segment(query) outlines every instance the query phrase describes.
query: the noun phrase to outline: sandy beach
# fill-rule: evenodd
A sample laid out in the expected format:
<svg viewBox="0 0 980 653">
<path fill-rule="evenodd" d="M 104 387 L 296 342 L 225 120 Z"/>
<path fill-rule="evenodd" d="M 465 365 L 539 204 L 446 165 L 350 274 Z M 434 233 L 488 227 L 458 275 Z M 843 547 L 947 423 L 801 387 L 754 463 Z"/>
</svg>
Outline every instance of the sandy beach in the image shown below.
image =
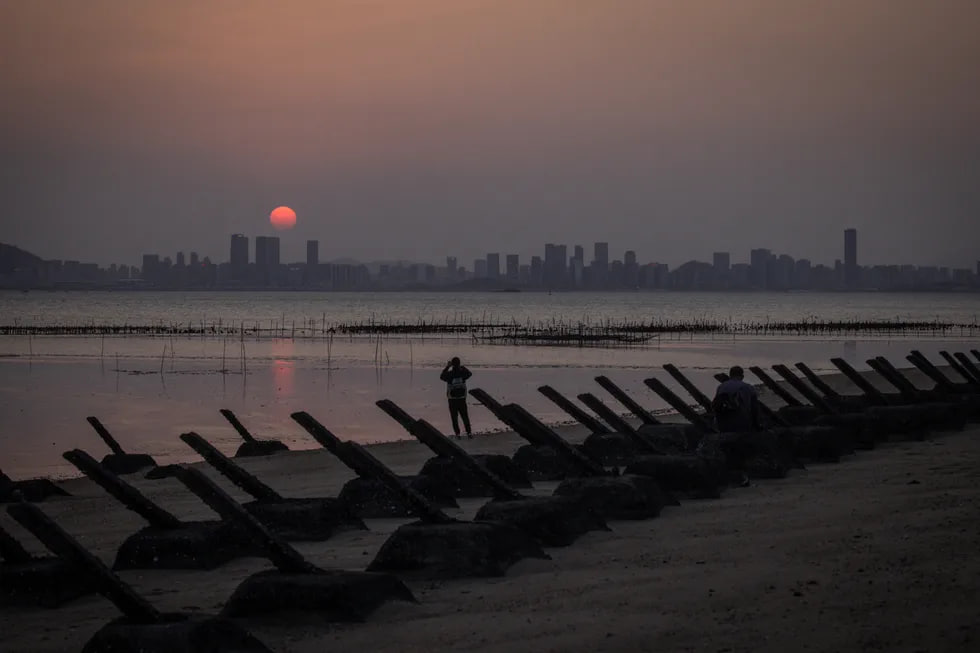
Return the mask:
<svg viewBox="0 0 980 653">
<path fill-rule="evenodd" d="M 960 432 L 936 434 L 921 442 L 893 442 L 845 458 L 840 464 L 812 465 L 781 480 L 756 481 L 749 487 L 726 490 L 719 500 L 685 500 L 653 520 L 610 522 L 610 532 L 590 532 L 568 547 L 546 549 L 552 560 L 525 560 L 512 566 L 505 577 L 408 582 L 419 603 L 388 602 L 360 624 L 316 624 L 306 620 L 253 621 L 245 625 L 272 650 L 301 653 L 326 650 L 612 651 L 629 650 L 704 651 L 812 650 L 973 651 L 980 643 L 980 586 L 978 503 L 980 496 L 980 427 Z M 118 611 L 106 599 L 91 595 L 53 610 L 4 608 L 0 622 L 0 650 L 14 652 L 76 651 Z M 242 579 L 271 565 L 265 560 L 244 557 L 211 571 L 124 571 L 119 574 L 162 611 L 217 613 Z M 61 483 L 74 497 L 44 501 L 43 510 L 105 561 L 110 563 L 121 541 L 145 524 L 86 479 L 72 479 Z M 334 496 L 352 474 L 326 451 L 312 449 L 241 461 L 242 465 L 286 496 Z M 293 545 L 322 568 L 364 569 L 393 529 L 407 520 L 368 520 L 369 530 L 342 533 L 325 542 Z M 150 481 L 136 474 L 126 478 L 181 519 L 212 518 L 212 512 L 174 479 Z M 415 474 L 430 454 L 420 443 L 398 442 L 373 446 L 371 451 L 398 473 Z M 523 441 L 505 432 L 462 442 L 471 453 L 513 453 Z M 3 512 L 0 522 L 37 553 L 42 547 Z M 485 499 L 462 499 L 454 517 L 471 518 Z M 583 429 L 568 427 L 562 433 L 573 442 L 584 438 Z M 529 493 L 549 495 L 556 483 L 540 483 Z M 221 485 L 242 501 L 246 497 L 222 479 Z"/>
</svg>

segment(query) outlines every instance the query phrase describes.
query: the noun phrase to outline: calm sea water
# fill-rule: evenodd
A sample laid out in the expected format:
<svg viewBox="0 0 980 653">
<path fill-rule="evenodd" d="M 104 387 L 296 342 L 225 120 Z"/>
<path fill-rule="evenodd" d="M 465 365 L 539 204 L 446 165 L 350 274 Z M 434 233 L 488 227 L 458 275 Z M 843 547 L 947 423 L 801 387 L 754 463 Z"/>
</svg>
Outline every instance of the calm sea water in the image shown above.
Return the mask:
<svg viewBox="0 0 980 653">
<path fill-rule="evenodd" d="M 919 348 L 937 360 L 940 349 L 963 350 L 980 346 L 953 334 L 942 338 L 825 338 L 673 336 L 636 348 L 592 348 L 477 344 L 466 337 L 310 338 L 138 337 L 0 336 L 0 468 L 15 478 L 38 475 L 65 476 L 75 472 L 61 457 L 61 452 L 78 446 L 101 458 L 106 448 L 84 420 L 96 414 L 129 450 L 150 453 L 162 463 L 197 459 L 176 436 L 195 429 L 230 454 L 241 441 L 217 411 L 229 407 L 259 436 L 282 438 L 292 449 L 317 446 L 288 416 L 295 410 L 308 410 L 342 437 L 368 443 L 403 438 L 407 435 L 373 404 L 380 398 L 391 398 L 413 414 L 450 431 L 439 370 L 448 358 L 459 354 L 475 373 L 470 387 L 481 387 L 502 401 L 519 401 L 548 422 L 560 422 L 567 417 L 536 390 L 547 382 L 571 397 L 588 390 L 615 405 L 593 380 L 606 373 L 653 410 L 665 406 L 641 381 L 654 374 L 667 381 L 660 367 L 668 361 L 679 366 L 703 389 L 711 390 L 713 373 L 735 365 L 805 362 L 819 371 L 833 371 L 828 358 L 840 355 L 862 369 L 867 358 L 881 354 L 900 364 L 910 349 Z M 0 293 L 0 324 L 141 324 L 258 321 L 264 323 L 327 319 L 327 323 L 374 320 L 590 320 L 700 319 L 746 321 L 821 319 L 910 319 L 972 323 L 980 309 L 980 298 L 974 295 L 911 294 L 495 293 L 118 293 L 106 292 L 26 293 Z M 484 408 L 473 403 L 470 413 L 478 433 L 502 428 Z"/>
<path fill-rule="evenodd" d="M 330 293 L 308 292 L 9 292 L 0 292 L 0 324 L 114 324 L 119 325 L 196 324 L 221 320 L 226 323 L 259 321 L 263 326 L 275 321 L 298 324 L 311 320 L 335 323 L 365 321 L 369 319 L 412 322 L 492 319 L 517 322 L 557 320 L 576 321 L 622 320 L 683 320 L 704 319 L 741 322 L 788 321 L 815 317 L 823 320 L 872 319 L 939 320 L 972 324 L 980 313 L 980 294 L 803 293 L 627 293 Z"/>
</svg>

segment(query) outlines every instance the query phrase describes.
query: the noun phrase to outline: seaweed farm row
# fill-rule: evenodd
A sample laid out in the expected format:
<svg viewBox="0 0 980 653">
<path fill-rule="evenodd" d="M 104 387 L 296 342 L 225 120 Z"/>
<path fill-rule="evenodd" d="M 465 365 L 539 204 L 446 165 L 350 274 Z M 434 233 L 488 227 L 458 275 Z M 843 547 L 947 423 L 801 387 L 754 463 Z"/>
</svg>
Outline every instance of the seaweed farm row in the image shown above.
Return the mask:
<svg viewBox="0 0 980 653">
<path fill-rule="evenodd" d="M 431 321 L 403 322 L 370 320 L 332 324 L 316 319 L 288 322 L 284 320 L 224 322 L 183 322 L 148 324 L 57 324 L 41 325 L 19 324 L 0 325 L 0 335 L 61 336 L 179 336 L 261 338 L 320 338 L 340 336 L 436 336 L 504 344 L 641 344 L 669 335 L 836 337 L 849 336 L 922 337 L 975 337 L 980 335 L 980 324 L 942 321 L 880 320 L 821 320 L 811 319 L 793 321 L 741 322 L 700 319 L 685 321 L 672 320 L 581 322 L 555 320 L 521 323 L 497 321 Z"/>
</svg>

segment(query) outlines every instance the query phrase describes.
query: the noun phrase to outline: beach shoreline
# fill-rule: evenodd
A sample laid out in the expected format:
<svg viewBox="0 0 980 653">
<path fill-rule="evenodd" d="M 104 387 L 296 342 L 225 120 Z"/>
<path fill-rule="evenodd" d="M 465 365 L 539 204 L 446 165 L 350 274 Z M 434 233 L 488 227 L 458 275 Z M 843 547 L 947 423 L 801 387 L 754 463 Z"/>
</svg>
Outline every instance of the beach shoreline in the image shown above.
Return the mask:
<svg viewBox="0 0 980 653">
<path fill-rule="evenodd" d="M 568 547 L 546 549 L 552 560 L 523 560 L 501 577 L 407 582 L 420 603 L 388 603 L 360 624 L 315 624 L 304 620 L 249 621 L 246 627 L 276 652 L 311 653 L 329 647 L 343 650 L 424 651 L 439 649 L 484 651 L 757 650 L 970 650 L 980 639 L 974 579 L 980 571 L 975 506 L 980 494 L 980 428 L 972 426 L 962 432 L 936 434 L 921 442 L 892 442 L 846 457 L 841 463 L 813 465 L 778 479 L 726 490 L 720 499 L 683 501 L 652 520 L 610 522 L 611 532 L 590 532 Z M 15 653 L 75 651 L 118 612 L 107 600 L 90 595 L 52 611 L 6 607 L 0 616 L 2 650 Z M 160 610 L 215 614 L 244 578 L 271 565 L 261 558 L 240 558 L 211 571 L 132 570 L 119 573 Z M 75 496 L 44 501 L 41 508 L 103 561 L 111 562 L 120 543 L 145 523 L 85 478 L 60 483 Z M 353 474 L 322 448 L 237 461 L 284 497 L 335 496 Z M 325 568 L 364 569 L 385 540 L 405 519 L 368 519 L 369 530 L 339 533 L 325 542 L 295 544 L 312 563 Z M 210 519 L 214 514 L 175 479 L 147 480 L 138 474 L 126 478 L 180 519 Z M 373 444 L 372 453 L 400 474 L 415 474 L 432 454 L 416 441 Z M 512 431 L 460 442 L 471 453 L 511 454 L 524 442 Z M 42 547 L 4 513 L 0 521 L 35 553 Z M 462 499 L 451 515 L 469 520 L 486 499 Z M 201 463 L 195 464 L 241 502 L 247 496 Z M 582 427 L 565 426 L 561 433 L 575 443 L 586 436 Z M 556 483 L 538 483 L 529 494 L 550 495 Z M 833 387 L 849 392 L 841 378 L 827 377 Z"/>
</svg>

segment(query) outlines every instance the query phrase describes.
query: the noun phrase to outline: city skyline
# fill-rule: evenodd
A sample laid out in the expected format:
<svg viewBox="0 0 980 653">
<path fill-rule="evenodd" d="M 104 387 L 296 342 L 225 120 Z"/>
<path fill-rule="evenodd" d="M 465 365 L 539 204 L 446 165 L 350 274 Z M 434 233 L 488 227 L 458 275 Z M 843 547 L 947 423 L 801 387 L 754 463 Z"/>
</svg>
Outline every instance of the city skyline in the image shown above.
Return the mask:
<svg viewBox="0 0 980 653">
<path fill-rule="evenodd" d="M 347 2 L 145 3 L 0 0 L 0 138 L 5 175 L 0 240 L 52 258 L 135 263 L 139 252 L 190 250 L 223 257 L 227 234 L 273 235 L 266 216 L 279 204 L 295 208 L 299 222 L 281 243 L 284 260 L 302 260 L 305 240 L 319 240 L 322 258 L 438 261 L 448 251 L 467 261 L 490 250 L 531 256 L 539 243 L 608 240 L 674 266 L 721 249 L 740 254 L 759 246 L 827 262 L 839 256 L 838 232 L 849 226 L 876 237 L 861 247 L 865 262 L 911 261 L 922 265 L 972 265 L 980 235 L 980 194 L 973 163 L 980 146 L 980 41 L 974 36 L 980 5 L 966 0 L 863 0 L 857 3 L 616 0 L 568 8 L 567 3 L 466 0 Z"/>
<path fill-rule="evenodd" d="M 316 242 L 317 258 L 327 261 L 338 261 L 370 264 L 381 263 L 410 263 L 444 265 L 447 256 L 455 257 L 460 266 L 472 270 L 472 260 L 494 253 L 498 254 L 500 269 L 506 269 L 506 257 L 516 255 L 523 263 L 535 256 L 545 256 L 549 243 L 526 244 L 514 252 L 490 246 L 470 256 L 454 252 L 445 252 L 430 259 L 408 257 L 386 258 L 379 256 L 357 257 L 325 253 L 324 241 L 316 238 L 304 238 L 298 230 L 279 231 L 262 228 L 256 232 L 228 234 L 224 237 L 244 236 L 248 244 L 247 258 L 251 262 L 256 261 L 254 247 L 257 240 L 276 239 L 279 243 L 278 253 L 281 264 L 303 263 L 309 259 L 309 243 Z M 615 242 L 605 240 L 585 241 L 580 243 L 556 242 L 552 244 L 565 247 L 567 256 L 573 258 L 573 248 L 594 248 L 584 258 L 585 263 L 595 260 L 622 260 L 630 251 L 643 263 L 663 263 L 673 268 L 691 261 L 710 262 L 715 254 L 722 252 L 729 254 L 731 264 L 750 263 L 753 249 L 784 252 L 796 258 L 829 265 L 838 260 L 848 265 L 848 231 L 856 235 L 859 230 L 853 227 L 846 227 L 834 235 L 838 250 L 829 258 L 824 260 L 796 251 L 786 251 L 761 243 L 751 244 L 744 252 L 725 248 L 720 244 L 703 243 L 701 255 L 685 258 L 676 255 L 660 256 L 645 253 L 634 248 L 618 248 Z M 145 254 L 155 254 L 173 259 L 180 253 L 187 255 L 194 253 L 201 259 L 207 258 L 217 263 L 234 261 L 226 241 L 220 252 L 210 252 L 194 246 L 185 246 L 173 251 L 155 250 L 129 254 L 105 261 L 97 261 L 78 256 L 63 257 L 59 259 L 92 262 L 104 267 L 111 265 L 139 266 Z M 963 262 L 944 261 L 930 262 L 903 260 L 901 264 L 927 267 L 974 268 L 980 259 L 980 247 L 974 247 L 974 257 Z M 862 255 L 857 264 L 861 266 L 895 265 L 896 259 L 882 261 L 868 260 Z M 46 256 L 43 251 L 32 251 L 18 243 L 8 242 L 7 244 L 20 247 L 46 260 L 55 260 L 59 257 Z M 876 235 L 863 232 L 862 246 L 867 246 L 868 241 L 874 242 Z M 604 247 L 602 255 L 594 247 L 600 245 Z M 858 254 L 855 242 L 854 256 Z"/>
<path fill-rule="evenodd" d="M 540 253 L 523 260 L 519 254 L 492 252 L 474 259 L 469 268 L 454 255 L 445 255 L 444 265 L 408 261 L 370 262 L 320 260 L 319 240 L 307 240 L 305 261 L 283 260 L 279 236 L 230 234 L 227 259 L 214 261 L 192 250 L 188 257 L 182 249 L 173 256 L 144 252 L 140 267 L 114 264 L 102 269 L 94 263 L 30 258 L 30 253 L 19 255 L 19 266 L 6 260 L 0 272 L 0 287 L 44 288 L 71 287 L 194 289 L 254 289 L 393 290 L 426 287 L 458 288 L 462 290 L 635 290 L 644 289 L 707 290 L 921 290 L 980 289 L 980 260 L 975 267 L 923 266 L 900 262 L 878 265 L 863 265 L 859 258 L 858 230 L 849 227 L 843 231 L 843 256 L 829 264 L 757 247 L 750 250 L 747 263 L 734 259 L 729 251 L 714 251 L 709 262 L 695 258 L 677 266 L 640 258 L 635 250 L 625 250 L 621 258 L 611 258 L 608 241 L 592 242 L 590 259 L 584 245 L 545 243 Z"/>
</svg>

